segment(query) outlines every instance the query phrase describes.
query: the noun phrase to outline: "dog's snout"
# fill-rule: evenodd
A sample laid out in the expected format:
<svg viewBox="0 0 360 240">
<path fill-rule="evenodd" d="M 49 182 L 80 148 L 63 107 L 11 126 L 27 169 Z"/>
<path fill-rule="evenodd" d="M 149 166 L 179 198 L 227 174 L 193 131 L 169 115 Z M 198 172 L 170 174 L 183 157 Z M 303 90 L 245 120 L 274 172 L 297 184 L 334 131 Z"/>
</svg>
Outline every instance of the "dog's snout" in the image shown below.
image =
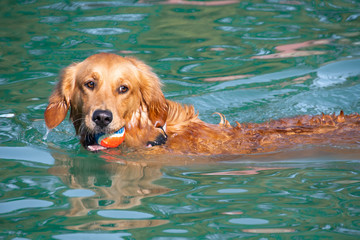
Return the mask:
<svg viewBox="0 0 360 240">
<path fill-rule="evenodd" d="M 95 110 L 92 117 L 93 123 L 94 121 L 96 125 L 102 128 L 107 126 L 111 123 L 113 119 L 113 115 L 111 111 L 107 110 Z"/>
</svg>

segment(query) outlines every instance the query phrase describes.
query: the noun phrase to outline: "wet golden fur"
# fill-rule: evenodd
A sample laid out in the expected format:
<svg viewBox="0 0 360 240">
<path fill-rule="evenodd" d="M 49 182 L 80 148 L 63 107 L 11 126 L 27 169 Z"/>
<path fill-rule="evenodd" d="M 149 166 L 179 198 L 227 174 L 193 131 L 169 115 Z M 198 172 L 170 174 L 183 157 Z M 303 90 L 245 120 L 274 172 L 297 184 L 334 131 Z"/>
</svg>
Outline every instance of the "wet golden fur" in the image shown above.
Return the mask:
<svg viewBox="0 0 360 240">
<path fill-rule="evenodd" d="M 360 118 L 359 114 L 346 115 L 342 113 L 337 116 L 333 115 L 303 116 L 267 122 L 260 124 L 238 124 L 232 127 L 220 113 L 221 121 L 218 125 L 206 123 L 199 119 L 193 107 L 166 100 L 161 90 L 161 84 L 158 78 L 146 64 L 132 57 L 123 57 L 113 54 L 102 53 L 91 56 L 80 63 L 75 63 L 64 69 L 61 79 L 49 99 L 49 104 L 45 112 L 45 121 L 48 128 L 52 129 L 63 121 L 69 109 L 71 109 L 70 117 L 84 146 L 86 135 L 93 134 L 99 131 L 91 118 L 95 110 L 99 109 L 112 111 L 113 119 L 105 131 L 111 133 L 125 126 L 126 136 L 123 145 L 129 148 L 137 149 L 146 147 L 146 143 L 155 139 L 162 132 L 161 127 L 166 127 L 167 141 L 164 145 L 152 147 L 148 152 L 170 152 L 183 154 L 243 154 L 274 151 L 279 149 L 292 148 L 301 145 L 357 144 L 360 140 Z M 95 82 L 95 87 L 91 90 L 85 85 L 90 81 Z M 129 90 L 124 93 L 119 93 L 119 86 L 126 86 Z"/>
</svg>

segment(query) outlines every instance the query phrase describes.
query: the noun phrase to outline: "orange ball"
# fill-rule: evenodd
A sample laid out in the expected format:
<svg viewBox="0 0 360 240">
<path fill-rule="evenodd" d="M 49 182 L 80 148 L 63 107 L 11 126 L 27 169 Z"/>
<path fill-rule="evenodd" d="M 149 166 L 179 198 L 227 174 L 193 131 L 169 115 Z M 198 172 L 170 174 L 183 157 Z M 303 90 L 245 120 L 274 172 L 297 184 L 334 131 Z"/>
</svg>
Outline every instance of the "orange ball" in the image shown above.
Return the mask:
<svg viewBox="0 0 360 240">
<path fill-rule="evenodd" d="M 96 142 L 100 145 L 107 148 L 115 148 L 117 147 L 124 141 L 125 137 L 125 129 L 124 127 L 119 130 L 111 134 L 103 134 L 103 133 L 95 135 Z"/>
</svg>

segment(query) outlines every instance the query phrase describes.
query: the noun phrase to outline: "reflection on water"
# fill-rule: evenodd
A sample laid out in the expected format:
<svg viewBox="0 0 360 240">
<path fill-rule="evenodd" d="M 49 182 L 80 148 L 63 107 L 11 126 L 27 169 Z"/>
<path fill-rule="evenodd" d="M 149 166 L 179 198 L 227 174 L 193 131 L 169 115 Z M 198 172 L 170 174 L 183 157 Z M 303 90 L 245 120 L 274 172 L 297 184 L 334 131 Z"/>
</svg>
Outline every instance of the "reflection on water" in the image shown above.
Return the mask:
<svg viewBox="0 0 360 240">
<path fill-rule="evenodd" d="M 265 59 L 282 58 L 297 57 L 306 56 L 317 55 L 321 55 L 327 53 L 324 51 L 303 51 L 299 50 L 299 49 L 307 47 L 319 45 L 328 44 L 330 43 L 330 40 L 326 39 L 322 40 L 314 41 L 308 41 L 301 43 L 290 44 L 277 46 L 275 49 L 281 53 L 270 54 L 268 55 L 260 55 L 252 57 L 254 59 Z"/>
<path fill-rule="evenodd" d="M 120 161 L 107 162 L 101 161 L 97 158 L 93 159 L 86 157 L 79 157 L 75 159 L 62 154 L 52 154 L 56 160 L 54 166 L 49 169 L 48 172 L 60 178 L 70 189 L 64 192 L 63 195 L 69 197 L 70 209 L 60 214 L 70 217 L 86 216 L 89 214 L 96 214 L 105 218 L 116 218 L 121 220 L 92 220 L 82 224 L 73 226 L 67 226 L 68 229 L 87 230 L 97 229 L 112 230 L 116 230 L 155 226 L 161 224 L 167 223 L 167 220 L 155 220 L 153 215 L 146 213 L 134 211 L 121 211 L 118 209 L 128 209 L 140 205 L 143 198 L 159 195 L 169 192 L 170 189 L 152 183 L 161 178 L 162 174 L 160 170 L 160 166 L 143 163 Z"/>
<path fill-rule="evenodd" d="M 177 157 L 171 167 L 165 158 L 156 164 L 152 161 L 126 161 L 108 154 L 98 155 L 84 155 L 84 151 L 75 157 L 53 150 L 52 154 L 55 164 L 50 167 L 36 162 L 32 165 L 22 159 L 4 162 L 1 176 L 6 176 L 0 185 L 5 201 L 0 201 L 0 215 L 7 219 L 5 226 L 9 229 L 22 229 L 23 235 L 18 232 L 17 236 L 25 236 L 29 233 L 34 239 L 41 236 L 29 229 L 34 229 L 38 232 L 55 231 L 52 236 L 56 239 L 81 239 L 91 237 L 104 237 L 108 239 L 128 236 L 139 240 L 147 233 L 150 238 L 160 236 L 185 236 L 190 238 L 194 236 L 214 238 L 221 232 L 221 238 L 227 238 L 244 236 L 255 237 L 259 234 L 290 234 L 283 236 L 289 237 L 322 235 L 329 236 L 340 234 L 347 236 L 359 234 L 356 219 L 360 210 L 358 189 L 360 181 L 360 165 L 358 160 L 332 160 L 329 156 L 315 159 L 307 158 L 289 161 L 289 155 L 280 160 L 275 160 L 276 155 L 268 154 L 251 159 L 250 156 L 239 158 L 224 157 L 222 163 L 200 163 L 206 159 L 193 159 L 197 164 L 192 163 L 190 158 Z M 11 173 L 5 173 L 6 169 L 12 169 Z M 8 230 L 7 235 L 15 236 Z M 33 221 L 35 213 L 37 221 Z M 124 232 L 111 232 L 120 230 Z M 43 224 L 39 225 L 40 219 Z"/>
<path fill-rule="evenodd" d="M 43 140 L 46 130 L 43 115 L 47 100 L 62 68 L 75 61 L 80 61 L 92 54 L 105 51 L 138 57 L 151 66 L 164 82 L 164 93 L 168 99 L 194 104 L 202 120 L 217 123 L 219 118 L 213 116 L 214 111 L 224 113 L 230 122 L 257 122 L 303 114 L 339 113 L 342 108 L 345 113 L 360 112 L 359 60 L 360 56 L 360 6 L 358 1 L 257 0 L 253 1 L 134 0 L 120 1 L 20 1 L 2 0 L 0 4 L 1 14 L 0 51 L 0 221 L 2 238 L 11 239 L 248 239 L 358 239 L 360 235 L 359 215 L 360 211 L 359 146 L 326 146 L 320 149 L 300 149 L 259 155 L 209 157 L 159 156 L 151 159 L 115 150 L 97 154 L 88 153 L 81 148 L 71 123 L 65 121 Z"/>
</svg>

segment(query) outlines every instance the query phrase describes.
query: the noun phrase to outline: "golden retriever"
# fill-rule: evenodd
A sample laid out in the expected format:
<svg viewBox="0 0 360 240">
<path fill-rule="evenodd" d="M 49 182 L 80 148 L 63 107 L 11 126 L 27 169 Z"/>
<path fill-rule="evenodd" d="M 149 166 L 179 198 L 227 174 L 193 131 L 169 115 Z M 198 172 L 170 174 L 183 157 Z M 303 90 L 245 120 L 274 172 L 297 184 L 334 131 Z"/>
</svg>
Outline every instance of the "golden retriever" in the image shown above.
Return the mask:
<svg viewBox="0 0 360 240">
<path fill-rule="evenodd" d="M 70 109 L 70 117 L 83 146 L 91 150 L 97 150 L 94 135 L 100 132 L 111 133 L 125 126 L 126 132 L 125 139 L 121 146 L 132 149 L 148 148 L 148 152 L 171 152 L 179 154 L 243 154 L 274 151 L 279 149 L 292 148 L 305 145 L 319 145 L 344 144 L 358 146 L 360 139 L 360 118 L 359 114 L 344 115 L 342 111 L 338 116 L 332 115 L 305 116 L 276 120 L 258 124 L 241 124 L 236 121 L 236 126 L 231 126 L 224 116 L 220 113 L 221 121 L 218 125 L 206 123 L 200 120 L 193 106 L 184 105 L 165 99 L 161 89 L 161 83 L 157 76 L 148 65 L 132 57 L 122 57 L 118 55 L 109 53 L 99 53 L 91 56 L 79 63 L 75 63 L 64 69 L 60 80 L 51 96 L 44 115 L 46 125 L 50 130 L 62 122 Z"/>
</svg>

